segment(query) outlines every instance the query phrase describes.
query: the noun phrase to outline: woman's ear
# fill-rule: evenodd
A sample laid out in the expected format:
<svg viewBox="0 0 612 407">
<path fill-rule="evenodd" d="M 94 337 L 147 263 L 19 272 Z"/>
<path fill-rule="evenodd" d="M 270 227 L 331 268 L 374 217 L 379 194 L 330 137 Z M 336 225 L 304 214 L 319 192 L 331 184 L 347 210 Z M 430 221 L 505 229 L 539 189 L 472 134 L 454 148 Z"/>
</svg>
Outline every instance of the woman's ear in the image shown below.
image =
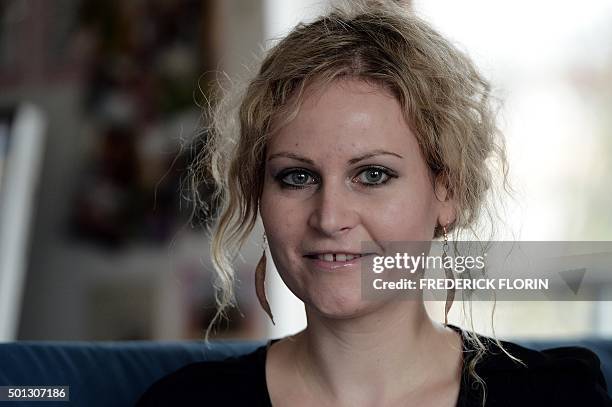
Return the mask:
<svg viewBox="0 0 612 407">
<path fill-rule="evenodd" d="M 438 202 L 438 224 L 444 226 L 455 223 L 456 218 L 456 202 L 448 188 L 444 178 L 442 176 L 438 176 L 435 181 L 434 192 Z"/>
</svg>

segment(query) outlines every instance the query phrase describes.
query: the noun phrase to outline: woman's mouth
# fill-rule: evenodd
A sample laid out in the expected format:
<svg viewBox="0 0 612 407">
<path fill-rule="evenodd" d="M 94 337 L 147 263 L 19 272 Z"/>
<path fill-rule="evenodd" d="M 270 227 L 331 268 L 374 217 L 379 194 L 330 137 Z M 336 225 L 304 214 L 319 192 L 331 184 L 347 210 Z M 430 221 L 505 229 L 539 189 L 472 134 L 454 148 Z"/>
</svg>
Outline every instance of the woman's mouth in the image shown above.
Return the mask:
<svg viewBox="0 0 612 407">
<path fill-rule="evenodd" d="M 336 270 L 348 270 L 360 265 L 364 257 L 367 257 L 373 255 L 372 253 L 362 254 L 329 253 L 323 254 L 315 254 L 303 256 L 306 258 L 316 267 L 325 271 Z"/>
</svg>

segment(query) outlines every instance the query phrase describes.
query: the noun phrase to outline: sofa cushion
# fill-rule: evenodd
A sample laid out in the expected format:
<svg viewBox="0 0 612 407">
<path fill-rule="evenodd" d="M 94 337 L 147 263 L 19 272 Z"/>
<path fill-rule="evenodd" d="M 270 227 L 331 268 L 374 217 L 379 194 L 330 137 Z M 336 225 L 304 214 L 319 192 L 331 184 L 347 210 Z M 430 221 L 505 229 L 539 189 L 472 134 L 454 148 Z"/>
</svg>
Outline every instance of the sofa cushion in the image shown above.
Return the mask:
<svg viewBox="0 0 612 407">
<path fill-rule="evenodd" d="M 249 352 L 262 345 L 264 341 L 254 342 L 226 341 L 212 342 L 207 346 L 202 342 L 152 342 L 144 341 L 122 342 L 27 342 L 0 343 L 0 385 L 45 386 L 70 386 L 70 403 L 62 402 L 44 402 L 40 406 L 133 406 L 139 397 L 153 382 L 187 364 L 194 362 L 208 360 L 219 360 Z M 24 405 L 20 403 L 8 402 L 12 405 Z"/>
</svg>

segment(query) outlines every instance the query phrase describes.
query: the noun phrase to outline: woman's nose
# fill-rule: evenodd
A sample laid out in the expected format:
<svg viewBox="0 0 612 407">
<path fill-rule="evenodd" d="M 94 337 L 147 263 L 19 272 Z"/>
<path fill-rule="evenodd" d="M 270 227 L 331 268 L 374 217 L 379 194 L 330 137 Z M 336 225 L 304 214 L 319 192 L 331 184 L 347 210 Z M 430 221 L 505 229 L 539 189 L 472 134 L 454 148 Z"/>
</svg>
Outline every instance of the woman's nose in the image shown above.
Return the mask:
<svg viewBox="0 0 612 407">
<path fill-rule="evenodd" d="M 309 226 L 328 236 L 333 236 L 347 231 L 351 229 L 356 225 L 358 218 L 353 202 L 351 202 L 351 193 L 348 188 L 340 183 L 329 183 L 321 186 L 317 192 L 312 198 L 313 205 L 309 220 Z"/>
</svg>

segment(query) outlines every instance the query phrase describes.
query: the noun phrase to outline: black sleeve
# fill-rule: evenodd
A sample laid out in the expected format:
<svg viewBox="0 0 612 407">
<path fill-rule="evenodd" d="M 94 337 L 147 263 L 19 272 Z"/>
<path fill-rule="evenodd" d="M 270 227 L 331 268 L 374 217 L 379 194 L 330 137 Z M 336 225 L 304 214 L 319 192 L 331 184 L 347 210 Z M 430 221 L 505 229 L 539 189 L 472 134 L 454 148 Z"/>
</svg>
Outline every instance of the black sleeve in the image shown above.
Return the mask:
<svg viewBox="0 0 612 407">
<path fill-rule="evenodd" d="M 546 376 L 539 379 L 545 380 L 552 390 L 551 396 L 564 405 L 589 406 L 596 407 L 612 407 L 612 401 L 607 391 L 607 384 L 601 369 L 600 359 L 594 352 L 586 348 L 574 346 L 575 347 L 562 347 L 543 350 L 542 353 L 546 355 L 548 362 L 541 373 Z"/>
<path fill-rule="evenodd" d="M 198 362 L 186 366 L 171 374 L 164 377 L 153 384 L 140 398 L 135 407 L 188 406 L 239 406 L 243 405 L 256 406 L 264 405 L 260 383 L 260 378 L 253 375 L 251 369 L 245 367 L 240 364 L 221 362 Z"/>
<path fill-rule="evenodd" d="M 218 393 L 212 390 L 216 388 L 220 392 L 229 384 L 228 380 L 224 380 L 225 372 L 221 372 L 224 366 L 215 366 L 210 363 L 194 363 L 186 366 L 169 375 L 166 376 L 154 383 L 140 398 L 136 405 L 138 407 L 178 406 L 213 405 L 207 403 L 215 401 L 210 398 Z M 217 376 L 213 373 L 217 370 Z"/>
<path fill-rule="evenodd" d="M 492 350 L 477 366 L 478 372 L 486 384 L 486 407 L 538 406 L 573 407 L 612 407 L 612 401 L 609 396 L 599 357 L 592 351 L 586 348 L 577 346 L 552 348 L 539 351 L 521 346 L 511 342 L 502 341 L 505 350 L 522 362 L 517 362 L 492 346 Z M 481 392 L 475 391 L 468 394 L 468 400 L 464 405 L 469 407 L 478 405 L 482 401 Z"/>
</svg>

